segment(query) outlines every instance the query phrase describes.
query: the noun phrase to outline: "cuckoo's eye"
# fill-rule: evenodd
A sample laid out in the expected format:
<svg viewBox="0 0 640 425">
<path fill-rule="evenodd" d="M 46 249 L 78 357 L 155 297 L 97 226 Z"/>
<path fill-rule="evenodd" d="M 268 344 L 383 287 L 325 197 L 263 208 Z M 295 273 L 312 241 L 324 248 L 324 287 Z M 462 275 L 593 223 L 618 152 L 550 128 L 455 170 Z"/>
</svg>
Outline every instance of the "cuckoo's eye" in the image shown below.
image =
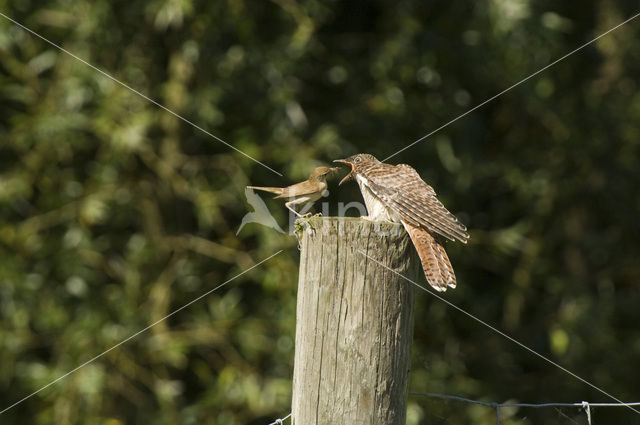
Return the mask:
<svg viewBox="0 0 640 425">
<path fill-rule="evenodd" d="M 356 162 L 361 162 L 362 158 L 358 156 L 358 158 L 357 156 L 354 160 L 354 162 L 358 163 Z"/>
</svg>

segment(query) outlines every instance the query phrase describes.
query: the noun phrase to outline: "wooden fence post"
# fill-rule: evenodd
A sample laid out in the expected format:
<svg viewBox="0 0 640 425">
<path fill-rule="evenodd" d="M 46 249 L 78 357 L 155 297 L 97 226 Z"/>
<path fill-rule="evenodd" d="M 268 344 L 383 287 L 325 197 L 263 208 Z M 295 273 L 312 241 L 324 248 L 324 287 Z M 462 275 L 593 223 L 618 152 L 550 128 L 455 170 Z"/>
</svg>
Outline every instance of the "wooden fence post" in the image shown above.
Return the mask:
<svg viewBox="0 0 640 425">
<path fill-rule="evenodd" d="M 292 408 L 292 425 L 356 424 L 405 425 L 408 375 L 413 332 L 414 289 L 412 284 L 367 258 L 361 251 L 376 260 L 413 280 L 417 280 L 420 272 L 417 256 L 408 236 L 401 224 L 373 223 L 357 218 L 313 217 L 302 222 L 306 228 L 301 237 L 301 254 L 297 300 L 297 313 Z"/>
</svg>

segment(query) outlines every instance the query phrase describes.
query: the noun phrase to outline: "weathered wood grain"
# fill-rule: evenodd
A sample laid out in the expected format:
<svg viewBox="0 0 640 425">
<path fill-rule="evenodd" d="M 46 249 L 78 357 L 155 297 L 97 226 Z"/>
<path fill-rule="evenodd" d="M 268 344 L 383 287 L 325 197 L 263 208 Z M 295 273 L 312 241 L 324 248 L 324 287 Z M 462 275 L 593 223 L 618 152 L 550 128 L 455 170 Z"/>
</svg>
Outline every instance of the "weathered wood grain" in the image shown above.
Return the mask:
<svg viewBox="0 0 640 425">
<path fill-rule="evenodd" d="M 292 423 L 298 425 L 323 424 L 405 424 L 408 374 L 413 332 L 414 288 L 411 284 L 362 255 L 360 251 L 413 280 L 417 280 L 420 272 L 417 256 L 408 236 L 400 224 L 374 223 L 354 218 L 314 217 L 306 221 L 308 229 L 301 235 L 301 254 L 297 306 L 297 318 L 292 410 Z"/>
</svg>

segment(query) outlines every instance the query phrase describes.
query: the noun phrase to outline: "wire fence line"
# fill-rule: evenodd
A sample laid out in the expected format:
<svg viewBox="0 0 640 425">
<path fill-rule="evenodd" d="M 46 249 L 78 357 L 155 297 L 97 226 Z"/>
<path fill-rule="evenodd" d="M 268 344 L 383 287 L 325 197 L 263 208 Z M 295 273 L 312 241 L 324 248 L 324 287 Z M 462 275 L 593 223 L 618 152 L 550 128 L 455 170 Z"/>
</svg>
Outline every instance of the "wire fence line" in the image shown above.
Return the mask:
<svg viewBox="0 0 640 425">
<path fill-rule="evenodd" d="M 460 396 L 454 395 L 435 393 L 408 391 L 409 395 L 428 397 L 453 400 L 494 408 L 496 412 L 496 424 L 500 425 L 500 408 L 505 407 L 547 408 L 550 407 L 572 407 L 584 410 L 589 425 L 592 425 L 591 407 L 621 407 L 640 406 L 640 402 L 620 403 L 590 402 L 586 401 L 576 402 L 562 402 L 530 403 L 506 402 L 505 403 L 493 402 L 472 399 Z"/>
<path fill-rule="evenodd" d="M 640 402 L 618 403 L 596 402 L 580 401 L 582 402 L 562 402 L 530 403 L 508 402 L 501 403 L 477 400 L 455 395 L 437 393 L 409 391 L 408 395 L 452 400 L 464 402 L 471 404 L 481 405 L 495 409 L 496 419 L 496 424 L 500 425 L 500 408 L 507 407 L 542 408 L 557 407 L 571 407 L 581 409 L 585 412 L 588 425 L 593 425 L 591 411 L 591 407 L 601 407 L 605 408 L 614 407 L 619 407 L 640 406 Z M 292 412 L 287 415 L 267 425 L 283 425 L 285 420 L 290 419 Z"/>
<path fill-rule="evenodd" d="M 594 407 L 615 407 L 640 406 L 640 402 L 620 403 L 587 402 L 583 401 L 574 403 L 566 402 L 533 403 L 505 403 L 491 402 L 476 400 L 454 395 L 435 393 L 409 391 L 408 395 L 417 395 L 422 396 L 456 400 L 476 404 L 494 407 L 494 406 L 505 407 L 530 407 L 534 408 L 545 407 L 583 407 L 587 405 Z"/>
<path fill-rule="evenodd" d="M 292 413 L 290 413 L 283 418 L 277 419 L 273 422 L 268 425 L 283 425 L 283 421 L 291 417 Z"/>
</svg>

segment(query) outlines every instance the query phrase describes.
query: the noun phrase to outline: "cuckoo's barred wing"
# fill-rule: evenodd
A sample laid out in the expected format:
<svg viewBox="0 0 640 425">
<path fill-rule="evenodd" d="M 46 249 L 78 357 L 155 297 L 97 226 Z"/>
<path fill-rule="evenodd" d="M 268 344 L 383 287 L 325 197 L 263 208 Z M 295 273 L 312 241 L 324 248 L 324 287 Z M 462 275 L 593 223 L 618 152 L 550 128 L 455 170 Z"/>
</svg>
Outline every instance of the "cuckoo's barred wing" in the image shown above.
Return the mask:
<svg viewBox="0 0 640 425">
<path fill-rule="evenodd" d="M 458 221 L 456 217 L 446 209 L 436 197 L 435 191 L 421 179 L 418 173 L 410 166 L 403 164 L 395 166 L 385 164 L 385 168 L 380 166 L 376 172 L 366 173 L 372 191 L 392 208 L 400 213 L 402 219 L 414 225 L 418 225 L 452 240 L 457 240 L 466 243 L 469 236 L 464 225 Z"/>
</svg>

